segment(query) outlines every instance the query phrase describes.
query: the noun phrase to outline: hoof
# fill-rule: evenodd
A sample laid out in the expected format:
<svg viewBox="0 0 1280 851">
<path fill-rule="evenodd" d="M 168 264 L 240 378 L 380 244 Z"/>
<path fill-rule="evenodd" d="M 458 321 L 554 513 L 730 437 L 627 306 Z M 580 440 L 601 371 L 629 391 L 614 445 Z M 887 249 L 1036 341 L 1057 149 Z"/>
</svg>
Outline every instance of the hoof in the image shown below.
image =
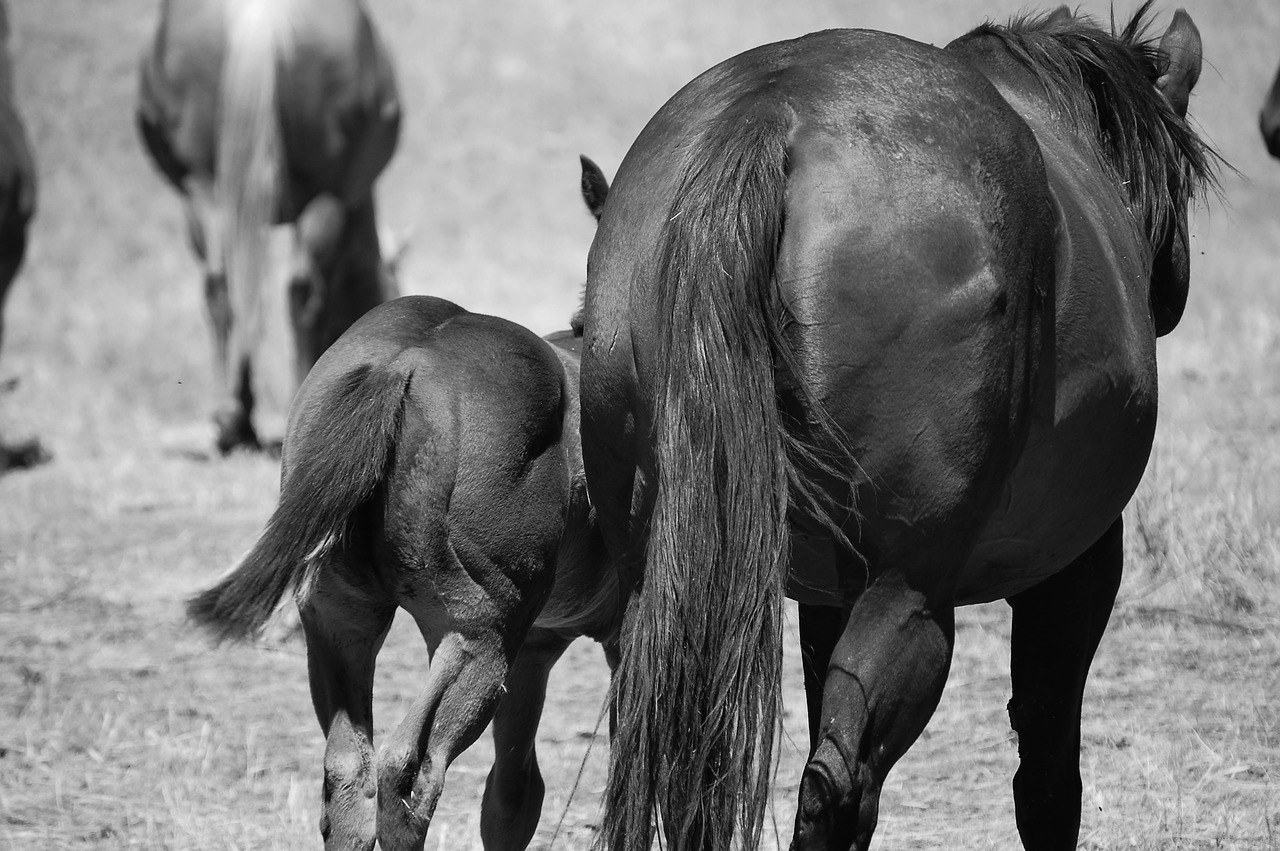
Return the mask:
<svg viewBox="0 0 1280 851">
<path fill-rule="evenodd" d="M 39 441 L 33 438 L 16 444 L 0 444 L 0 473 L 10 470 L 31 468 L 50 461 L 52 457 Z"/>
</svg>

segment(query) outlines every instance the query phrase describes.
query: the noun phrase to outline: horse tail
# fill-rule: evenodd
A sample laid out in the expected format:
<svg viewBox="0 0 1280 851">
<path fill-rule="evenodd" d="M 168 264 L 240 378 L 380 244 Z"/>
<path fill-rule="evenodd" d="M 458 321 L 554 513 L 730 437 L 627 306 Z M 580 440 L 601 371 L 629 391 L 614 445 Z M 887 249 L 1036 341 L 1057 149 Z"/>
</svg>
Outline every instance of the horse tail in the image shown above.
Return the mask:
<svg viewBox="0 0 1280 851">
<path fill-rule="evenodd" d="M 642 585 L 630 608 L 614 698 L 618 720 L 602 830 L 602 841 L 613 851 L 648 849 L 656 813 L 671 849 L 726 851 L 736 835 L 745 849 L 757 846 L 772 778 L 772 751 L 779 711 L 790 482 L 799 479 L 776 396 L 775 362 L 791 362 L 781 331 L 780 297 L 774 275 L 783 226 L 789 135 L 795 114 L 783 106 L 742 102 L 714 121 L 694 147 L 663 227 L 657 254 L 659 290 L 657 340 L 653 363 L 655 493 L 650 520 Z"/>
<path fill-rule="evenodd" d="M 267 266 L 270 228 L 276 219 L 284 171 L 282 135 L 278 110 L 278 62 L 292 53 L 289 14 L 294 4 L 289 0 L 234 0 L 228 5 L 226 53 L 221 74 L 215 191 L 222 212 L 226 251 L 225 264 L 234 321 L 229 355 L 233 372 L 238 361 L 249 357 L 263 333 L 267 290 L 263 280 Z"/>
<path fill-rule="evenodd" d="M 188 616 L 214 633 L 219 641 L 249 639 L 259 632 L 286 594 L 302 586 L 317 556 L 344 539 L 353 513 L 368 500 L 385 475 L 386 464 L 400 430 L 412 370 L 393 361 L 384 366 L 361 364 L 307 395 L 313 400 L 307 407 L 318 415 L 298 419 L 289 434 L 288 458 L 292 460 L 283 473 L 280 501 L 259 540 L 241 562 L 212 587 L 192 597 L 187 603 Z"/>
</svg>

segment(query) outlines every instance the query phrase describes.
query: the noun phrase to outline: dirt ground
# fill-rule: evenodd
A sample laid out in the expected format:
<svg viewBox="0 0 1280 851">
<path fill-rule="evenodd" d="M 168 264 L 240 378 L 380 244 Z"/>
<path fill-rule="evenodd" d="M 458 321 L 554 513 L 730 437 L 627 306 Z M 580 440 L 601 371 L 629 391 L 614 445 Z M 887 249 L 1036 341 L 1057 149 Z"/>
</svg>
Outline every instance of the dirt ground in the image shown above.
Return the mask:
<svg viewBox="0 0 1280 851">
<path fill-rule="evenodd" d="M 41 202 L 28 262 L 9 299 L 0 379 L 0 435 L 41 438 L 53 461 L 0 477 L 0 848 L 219 849 L 317 847 L 322 739 L 309 703 L 302 645 L 286 638 L 217 649 L 183 621 L 181 602 L 245 552 L 275 505 L 279 464 L 269 456 L 210 457 L 210 354 L 194 266 L 183 243 L 179 206 L 143 157 L 130 117 L 138 52 L 155 22 L 154 0 L 17 0 L 12 6 L 18 96 L 40 160 Z M 1204 32 L 1207 67 L 1190 109 L 1198 125 L 1237 169 L 1223 174 L 1223 192 L 1193 219 L 1193 293 L 1183 325 L 1160 344 L 1162 420 L 1149 475 L 1128 513 L 1128 574 L 1086 692 L 1082 770 L 1085 785 L 1082 849 L 1280 849 L 1280 428 L 1280 162 L 1269 161 L 1256 136 L 1256 109 L 1280 58 L 1280 7 L 1271 0 L 1194 0 L 1185 4 Z M 413 240 L 404 264 L 405 291 L 442 295 L 547 332 L 564 325 L 577 300 L 593 226 L 577 195 L 577 153 L 586 151 L 611 173 L 648 117 L 677 87 L 717 60 L 756 44 L 833 25 L 879 27 L 940 44 L 987 18 L 1002 19 L 1022 5 L 839 2 L 539 0 L 454 4 L 369 0 L 398 59 L 407 118 L 400 150 L 380 188 L 384 224 Z M 956 655 L 944 700 L 924 735 L 888 778 L 875 848 L 1017 848 L 1010 785 L 1017 757 L 1005 710 L 1008 693 L 1008 607 L 995 604 L 960 611 Z M 606 772 L 607 740 L 600 722 L 608 675 L 597 646 L 576 643 L 554 673 L 538 746 L 548 791 L 534 848 L 588 848 Z M 478 849 L 478 802 L 492 751 L 487 735 L 453 766 L 427 849 Z M 785 726 L 766 847 L 787 846 L 805 737 L 802 694 L 794 636 L 788 648 Z M 400 720 L 428 668 L 424 646 L 411 626 L 398 622 L 379 661 L 375 708 L 379 734 Z M 289 398 L 285 366 L 262 374 L 263 431 L 278 437 Z M 270 351 L 286 364 L 278 315 Z M 1092 1 L 1084 9 L 1105 18 L 1109 7 Z"/>
</svg>

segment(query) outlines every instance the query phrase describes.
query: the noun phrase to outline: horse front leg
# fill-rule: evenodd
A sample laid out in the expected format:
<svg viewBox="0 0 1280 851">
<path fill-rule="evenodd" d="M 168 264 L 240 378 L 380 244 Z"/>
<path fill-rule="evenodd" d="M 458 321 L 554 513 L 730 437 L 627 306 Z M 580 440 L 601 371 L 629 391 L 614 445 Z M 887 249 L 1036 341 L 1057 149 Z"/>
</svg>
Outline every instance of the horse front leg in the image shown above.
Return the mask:
<svg viewBox="0 0 1280 851">
<path fill-rule="evenodd" d="M 1009 600 L 1013 613 L 1011 652 L 1012 699 L 1009 704 L 1010 721 L 1018 737 L 1020 764 L 1013 782 L 1017 825 L 1024 847 L 1030 851 L 1076 848 L 1080 824 L 1082 787 L 1079 771 L 1080 729 L 1083 692 L 1090 665 L 1108 621 L 1121 579 L 1123 559 L 1122 519 L 1117 519 L 1103 536 L 1060 573 Z"/>
<path fill-rule="evenodd" d="M 889 770 L 920 734 L 937 705 L 947 678 L 954 640 L 954 616 L 952 608 L 931 608 L 923 594 L 911 588 L 899 573 L 884 574 L 854 603 L 847 626 L 833 652 L 825 682 L 817 744 L 802 776 L 792 851 L 867 848 L 877 822 L 880 791 Z"/>
<path fill-rule="evenodd" d="M 483 846 L 489 851 L 524 849 L 532 838 L 540 816 L 545 787 L 538 765 L 535 747 L 535 737 L 545 701 L 547 682 L 551 670 L 568 646 L 568 640 L 548 631 L 534 629 L 520 650 L 507 678 L 506 692 L 493 718 L 495 761 L 487 779 L 482 805 L 480 827 Z"/>
</svg>

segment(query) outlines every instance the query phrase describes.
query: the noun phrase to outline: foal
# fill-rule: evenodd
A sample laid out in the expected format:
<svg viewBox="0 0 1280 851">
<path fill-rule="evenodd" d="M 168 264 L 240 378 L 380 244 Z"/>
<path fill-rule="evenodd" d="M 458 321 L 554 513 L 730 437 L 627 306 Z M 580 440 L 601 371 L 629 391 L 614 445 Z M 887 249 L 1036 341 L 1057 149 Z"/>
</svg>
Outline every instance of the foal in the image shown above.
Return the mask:
<svg viewBox="0 0 1280 851">
<path fill-rule="evenodd" d="M 545 340 L 508 320 L 472 313 L 439 298 L 408 296 L 378 306 L 354 324 L 316 363 L 294 399 L 284 444 L 280 503 L 255 547 L 230 574 L 188 603 L 188 614 L 223 639 L 246 639 L 258 632 L 288 591 L 295 591 L 305 635 L 313 703 L 326 738 L 322 831 L 328 848 L 422 848 L 448 766 L 493 721 L 496 756 L 481 804 L 481 834 L 486 849 L 525 848 L 536 828 L 544 790 L 533 744 L 550 669 L 572 640 L 585 634 L 604 643 L 611 666 L 616 663 L 613 642 L 619 615 L 616 576 L 609 566 L 586 491 L 579 436 L 577 335 L 567 330 Z M 372 742 L 372 694 L 375 660 L 398 606 L 412 614 L 431 652 L 430 674 L 407 716 L 376 752 Z M 603 176 L 584 159 L 584 196 L 598 217 Z"/>
</svg>

